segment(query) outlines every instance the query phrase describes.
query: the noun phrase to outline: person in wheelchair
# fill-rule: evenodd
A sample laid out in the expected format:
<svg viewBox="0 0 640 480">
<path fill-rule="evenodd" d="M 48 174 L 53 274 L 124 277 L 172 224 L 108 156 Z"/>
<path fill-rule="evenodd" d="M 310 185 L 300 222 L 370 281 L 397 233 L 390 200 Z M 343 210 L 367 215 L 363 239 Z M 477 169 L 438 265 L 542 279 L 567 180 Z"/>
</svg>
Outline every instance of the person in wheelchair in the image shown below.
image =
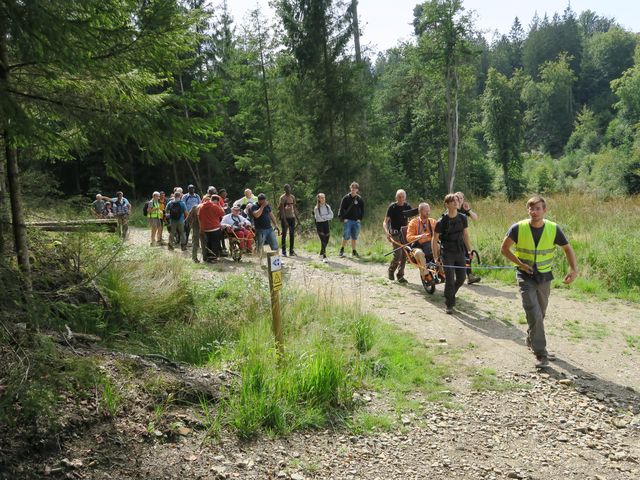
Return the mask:
<svg viewBox="0 0 640 480">
<path fill-rule="evenodd" d="M 436 221 L 434 218 L 429 218 L 430 210 L 429 204 L 424 202 L 419 204 L 418 209 L 419 216 L 412 219 L 407 226 L 406 237 L 406 243 L 411 242 L 411 254 L 418 265 L 423 281 L 428 274 L 427 269 L 427 264 L 433 260 L 432 240 L 435 229 Z"/>
<path fill-rule="evenodd" d="M 240 248 L 251 253 L 252 250 L 254 234 L 251 230 L 252 225 L 248 219 L 241 215 L 241 210 L 239 206 L 235 205 L 231 208 L 231 212 L 223 217 L 221 223 L 224 228 L 228 229 L 229 233 L 239 239 Z"/>
</svg>

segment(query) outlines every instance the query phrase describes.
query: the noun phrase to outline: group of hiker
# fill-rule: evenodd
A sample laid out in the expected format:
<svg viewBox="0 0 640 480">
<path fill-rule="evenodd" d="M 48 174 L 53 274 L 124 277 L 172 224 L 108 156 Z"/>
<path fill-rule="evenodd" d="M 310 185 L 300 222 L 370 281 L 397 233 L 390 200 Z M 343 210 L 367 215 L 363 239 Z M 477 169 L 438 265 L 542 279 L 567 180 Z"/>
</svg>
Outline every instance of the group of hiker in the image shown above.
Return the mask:
<svg viewBox="0 0 640 480">
<path fill-rule="evenodd" d="M 468 219 L 478 220 L 478 216 L 466 201 L 462 192 L 445 195 L 444 202 L 446 210 L 438 220 L 429 217 L 431 209 L 428 203 L 420 203 L 415 211 L 406 201 L 405 190 L 397 190 L 395 202 L 389 205 L 383 224 L 385 234 L 394 247 L 394 255 L 388 270 L 389 278 L 405 284 L 404 271 L 408 256 L 415 260 L 423 280 L 428 274 L 428 266 L 444 270 L 445 280 L 445 310 L 448 315 L 454 313 L 457 292 L 467 279 L 469 285 L 480 281 L 480 277 L 472 273 L 469 265 L 473 252 L 468 231 Z M 501 253 L 515 266 L 519 290 L 528 325 L 526 344 L 536 357 L 535 367 L 544 369 L 555 356 L 547 350 L 544 323 L 553 278 L 552 264 L 556 246 L 562 247 L 570 269 L 563 280 L 566 285 L 572 283 L 577 276 L 577 258 L 565 235 L 557 224 L 545 219 L 547 201 L 539 196 L 534 196 L 527 201 L 528 218 L 512 225 L 507 232 L 501 246 Z"/>
<path fill-rule="evenodd" d="M 225 234 L 236 236 L 243 251 L 252 252 L 254 243 L 259 250 L 266 244 L 274 251 L 278 250 L 277 233 L 281 235 L 282 256 L 287 256 L 287 236 L 289 240 L 288 256 L 295 256 L 295 229 L 300 222 L 296 199 L 287 183 L 278 202 L 276 218 L 265 194 L 254 195 L 251 189 L 245 189 L 243 197 L 232 203 L 228 202 L 226 190 L 209 187 L 201 198 L 191 184 L 184 195 L 181 187 L 176 187 L 168 199 L 163 191 L 154 193 L 143 209 L 151 228 L 151 246 L 163 245 L 163 229 L 168 228 L 168 248 L 172 250 L 178 245 L 186 251 L 190 235 L 192 239 L 192 259 L 199 263 L 198 250 L 202 249 L 203 261 L 214 262 L 228 254 L 224 241 Z M 385 235 L 394 248 L 388 271 L 389 280 L 405 283 L 406 258 L 411 257 L 424 279 L 434 266 L 444 272 L 445 313 L 454 314 L 457 292 L 466 280 L 470 285 L 482 279 L 471 271 L 470 263 L 473 253 L 469 232 L 469 218 L 474 221 L 480 219 L 460 191 L 444 196 L 445 212 L 438 219 L 430 217 L 432 207 L 424 201 L 414 209 L 408 204 L 406 192 L 398 189 L 394 202 L 389 205 L 382 224 Z M 502 243 L 501 252 L 516 267 L 519 289 L 528 324 L 527 345 L 536 357 L 536 367 L 543 369 L 554 356 L 547 351 L 544 324 L 552 278 L 551 266 L 556 246 L 561 246 L 566 256 L 570 270 L 563 280 L 569 285 L 577 276 L 576 255 L 558 224 L 545 219 L 546 203 L 542 197 L 534 196 L 527 203 L 529 218 L 511 225 Z M 357 243 L 365 208 L 357 182 L 351 182 L 349 193 L 342 197 L 338 213 L 344 231 L 338 256 L 345 256 L 345 247 L 350 243 L 353 257 L 358 258 Z M 120 191 L 112 198 L 98 194 L 91 207 L 96 217 L 117 219 L 120 234 L 126 240 L 131 204 Z M 330 223 L 335 217 L 324 193 L 318 193 L 313 211 L 316 229 L 320 242 L 320 259 L 327 262 L 327 247 L 330 237 Z"/>
</svg>

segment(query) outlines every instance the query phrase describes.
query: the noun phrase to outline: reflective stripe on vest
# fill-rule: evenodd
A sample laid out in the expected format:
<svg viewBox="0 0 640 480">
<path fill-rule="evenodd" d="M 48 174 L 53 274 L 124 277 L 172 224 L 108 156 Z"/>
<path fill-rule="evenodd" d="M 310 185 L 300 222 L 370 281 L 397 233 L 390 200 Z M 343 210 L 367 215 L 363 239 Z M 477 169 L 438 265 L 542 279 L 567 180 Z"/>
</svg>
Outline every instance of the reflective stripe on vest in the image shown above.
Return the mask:
<svg viewBox="0 0 640 480">
<path fill-rule="evenodd" d="M 544 226 L 543 231 L 537 246 L 535 244 L 529 220 L 523 220 L 518 223 L 518 240 L 516 244 L 515 254 L 518 259 L 531 266 L 536 266 L 537 271 L 541 273 L 550 272 L 555 250 L 555 240 L 557 229 L 557 224 L 548 220 L 544 220 Z"/>
</svg>

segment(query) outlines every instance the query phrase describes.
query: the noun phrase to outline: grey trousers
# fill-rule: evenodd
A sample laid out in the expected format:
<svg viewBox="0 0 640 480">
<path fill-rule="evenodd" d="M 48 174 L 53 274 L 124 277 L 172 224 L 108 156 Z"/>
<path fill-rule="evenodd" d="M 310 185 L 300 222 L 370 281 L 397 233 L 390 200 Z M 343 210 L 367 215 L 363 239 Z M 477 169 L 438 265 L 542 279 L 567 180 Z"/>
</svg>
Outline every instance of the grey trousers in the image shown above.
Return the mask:
<svg viewBox="0 0 640 480">
<path fill-rule="evenodd" d="M 178 236 L 181 247 L 186 247 L 186 238 L 184 228 L 184 222 L 173 221 L 170 225 L 169 247 L 173 247 L 174 242 Z"/>
<path fill-rule="evenodd" d="M 390 274 L 394 274 L 397 268 L 397 278 L 399 279 L 404 277 L 405 268 L 406 262 L 406 256 L 404 252 L 404 248 L 400 248 L 395 251 L 388 270 Z M 402 234 L 398 234 L 392 235 L 393 240 L 394 240 L 399 244 L 402 244 L 404 239 L 403 240 Z M 394 249 L 398 247 L 398 245 L 394 243 L 391 243 Z"/>
<path fill-rule="evenodd" d="M 523 307 L 525 312 L 528 325 L 527 340 L 528 345 L 536 356 L 547 356 L 545 331 L 544 326 L 544 320 L 549 299 L 551 282 L 537 283 L 535 280 L 519 276 L 518 281 Z"/>
</svg>

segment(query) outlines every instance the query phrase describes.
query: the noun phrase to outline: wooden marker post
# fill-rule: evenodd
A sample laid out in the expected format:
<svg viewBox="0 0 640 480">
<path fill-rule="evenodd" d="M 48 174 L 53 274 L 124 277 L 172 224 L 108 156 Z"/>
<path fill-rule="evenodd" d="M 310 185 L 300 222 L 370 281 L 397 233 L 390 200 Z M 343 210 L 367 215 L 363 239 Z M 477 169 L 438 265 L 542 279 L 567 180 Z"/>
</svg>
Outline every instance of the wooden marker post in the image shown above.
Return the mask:
<svg viewBox="0 0 640 480">
<path fill-rule="evenodd" d="M 272 326 L 279 358 L 283 358 L 284 352 L 284 343 L 282 335 L 282 330 L 280 304 L 280 296 L 279 292 L 282 288 L 282 264 L 278 252 L 269 252 L 267 255 L 267 261 L 271 299 L 272 319 Z"/>
</svg>

